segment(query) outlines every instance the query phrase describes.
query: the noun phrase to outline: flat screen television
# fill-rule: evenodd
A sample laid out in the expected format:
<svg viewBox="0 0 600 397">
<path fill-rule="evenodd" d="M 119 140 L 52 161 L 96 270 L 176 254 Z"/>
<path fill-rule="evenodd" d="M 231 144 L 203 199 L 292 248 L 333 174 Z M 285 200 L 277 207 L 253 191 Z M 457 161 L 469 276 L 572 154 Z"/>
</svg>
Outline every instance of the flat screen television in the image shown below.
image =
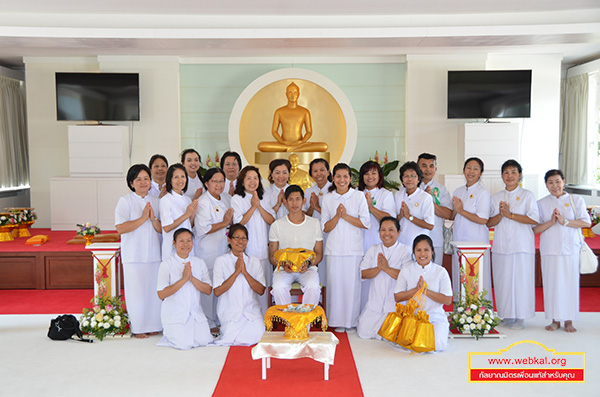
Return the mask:
<svg viewBox="0 0 600 397">
<path fill-rule="evenodd" d="M 495 71 L 448 71 L 448 91 L 447 114 L 448 119 L 479 119 L 502 118 L 530 118 L 532 70 L 497 70 Z"/>
<path fill-rule="evenodd" d="M 135 73 L 62 73 L 58 72 L 56 76 L 56 90 L 57 120 L 82 121 L 140 121 L 139 95 L 139 74 Z"/>
</svg>

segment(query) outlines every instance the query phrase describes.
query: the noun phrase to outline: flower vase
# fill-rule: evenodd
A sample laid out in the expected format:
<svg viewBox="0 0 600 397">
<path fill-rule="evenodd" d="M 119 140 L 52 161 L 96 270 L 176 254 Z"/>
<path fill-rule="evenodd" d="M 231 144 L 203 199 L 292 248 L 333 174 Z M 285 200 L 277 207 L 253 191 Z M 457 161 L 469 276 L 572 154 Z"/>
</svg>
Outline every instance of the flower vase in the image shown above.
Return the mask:
<svg viewBox="0 0 600 397">
<path fill-rule="evenodd" d="M 30 222 L 25 222 L 18 225 L 18 227 L 13 230 L 12 233 L 14 238 L 32 237 L 28 229 L 33 225 L 34 221 L 28 221 Z"/>
<path fill-rule="evenodd" d="M 0 242 L 13 241 L 14 239 L 11 232 L 17 226 L 15 225 L 7 225 L 3 226 L 0 226 Z"/>
<path fill-rule="evenodd" d="M 85 240 L 85 246 L 92 244 L 94 237 L 94 235 L 83 235 L 83 236 Z"/>
</svg>

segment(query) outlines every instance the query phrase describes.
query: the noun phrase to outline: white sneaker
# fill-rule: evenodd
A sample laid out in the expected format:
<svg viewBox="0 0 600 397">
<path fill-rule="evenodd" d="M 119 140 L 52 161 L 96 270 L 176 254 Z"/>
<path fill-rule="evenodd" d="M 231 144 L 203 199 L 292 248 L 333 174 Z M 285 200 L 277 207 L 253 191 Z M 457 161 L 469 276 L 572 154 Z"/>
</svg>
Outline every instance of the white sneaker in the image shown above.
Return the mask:
<svg viewBox="0 0 600 397">
<path fill-rule="evenodd" d="M 524 329 L 524 320 L 522 319 L 516 319 L 516 321 L 509 327 L 514 330 L 519 330 Z"/>
<path fill-rule="evenodd" d="M 346 330 L 344 327 L 336 327 L 334 331 L 339 333 L 343 333 L 347 331 Z"/>
</svg>

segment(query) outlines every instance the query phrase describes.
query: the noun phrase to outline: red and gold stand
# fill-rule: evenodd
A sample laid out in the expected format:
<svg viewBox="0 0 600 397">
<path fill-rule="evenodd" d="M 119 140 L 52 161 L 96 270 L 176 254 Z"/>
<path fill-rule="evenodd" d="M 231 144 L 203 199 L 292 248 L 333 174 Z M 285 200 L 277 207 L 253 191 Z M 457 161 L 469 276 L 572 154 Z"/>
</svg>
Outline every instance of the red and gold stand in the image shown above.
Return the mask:
<svg viewBox="0 0 600 397">
<path fill-rule="evenodd" d="M 458 255 L 459 261 L 460 287 L 460 296 L 459 298 L 462 302 L 467 296 L 476 297 L 483 289 L 484 267 L 480 265 L 482 259 L 491 245 L 484 242 L 454 242 L 450 242 L 454 247 Z M 491 296 L 491 291 L 488 290 L 489 296 Z"/>
<path fill-rule="evenodd" d="M 99 297 L 112 297 L 121 295 L 120 274 L 120 243 L 93 243 L 84 247 L 92 251 L 93 260 L 94 282 L 94 295 L 96 299 Z"/>
</svg>

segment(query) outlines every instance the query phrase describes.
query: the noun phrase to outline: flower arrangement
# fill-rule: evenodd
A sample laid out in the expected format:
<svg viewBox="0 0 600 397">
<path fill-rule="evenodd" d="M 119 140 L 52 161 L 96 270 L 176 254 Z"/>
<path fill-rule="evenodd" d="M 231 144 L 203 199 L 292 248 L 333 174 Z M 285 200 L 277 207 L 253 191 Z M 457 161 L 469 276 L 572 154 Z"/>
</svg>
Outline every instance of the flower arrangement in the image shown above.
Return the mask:
<svg viewBox="0 0 600 397">
<path fill-rule="evenodd" d="M 80 320 L 82 332 L 88 334 L 93 335 L 98 339 L 102 341 L 107 335 L 125 335 L 129 330 L 129 323 L 125 305 L 120 296 L 113 297 L 98 297 L 96 303 L 90 308 L 84 308 Z M 94 304 L 94 298 L 90 301 Z"/>
<path fill-rule="evenodd" d="M 449 317 L 450 327 L 458 330 L 463 333 L 469 333 L 478 339 L 486 333 L 492 332 L 500 322 L 499 317 L 494 313 L 493 309 L 492 302 L 484 298 L 486 291 L 484 291 L 475 297 L 468 297 L 463 301 L 457 302 L 453 302 L 454 308 L 453 312 Z"/>
<path fill-rule="evenodd" d="M 17 222 L 21 224 L 32 222 L 32 223 L 37 219 L 37 215 L 34 210 L 34 208 L 6 208 L 6 210 L 16 215 Z"/>
<path fill-rule="evenodd" d="M 18 218 L 18 214 L 10 212 L 4 212 L 0 213 L 0 226 L 16 226 L 19 222 Z"/>
<path fill-rule="evenodd" d="M 200 172 L 203 177 L 205 173 L 208 169 L 213 168 L 219 168 L 220 166 L 220 158 L 218 152 L 215 154 L 214 163 L 211 159 L 210 155 L 207 155 L 205 162 L 206 166 L 206 168 L 201 165 L 200 166 Z"/>
<path fill-rule="evenodd" d="M 100 228 L 96 225 L 91 225 L 89 222 L 85 224 L 78 224 L 76 225 L 80 228 L 77 232 L 78 235 L 85 236 L 95 236 L 96 234 L 100 234 L 101 232 Z"/>
<path fill-rule="evenodd" d="M 384 160 L 382 162 L 379 158 L 378 150 L 377 152 L 376 150 L 374 158 L 369 157 L 369 161 L 375 161 L 381 166 L 384 178 L 384 187 L 390 190 L 399 190 L 402 185 L 398 182 L 387 178 L 389 174 L 399 166 L 399 161 L 397 160 L 389 162 L 387 152 L 385 152 Z M 360 174 L 358 170 L 351 168 L 352 172 L 352 183 L 356 186 L 358 186 L 358 179 Z"/>
<path fill-rule="evenodd" d="M 596 206 L 592 206 L 594 207 L 588 207 L 588 212 L 591 220 L 592 226 L 597 225 L 600 221 L 600 207 Z"/>
</svg>

